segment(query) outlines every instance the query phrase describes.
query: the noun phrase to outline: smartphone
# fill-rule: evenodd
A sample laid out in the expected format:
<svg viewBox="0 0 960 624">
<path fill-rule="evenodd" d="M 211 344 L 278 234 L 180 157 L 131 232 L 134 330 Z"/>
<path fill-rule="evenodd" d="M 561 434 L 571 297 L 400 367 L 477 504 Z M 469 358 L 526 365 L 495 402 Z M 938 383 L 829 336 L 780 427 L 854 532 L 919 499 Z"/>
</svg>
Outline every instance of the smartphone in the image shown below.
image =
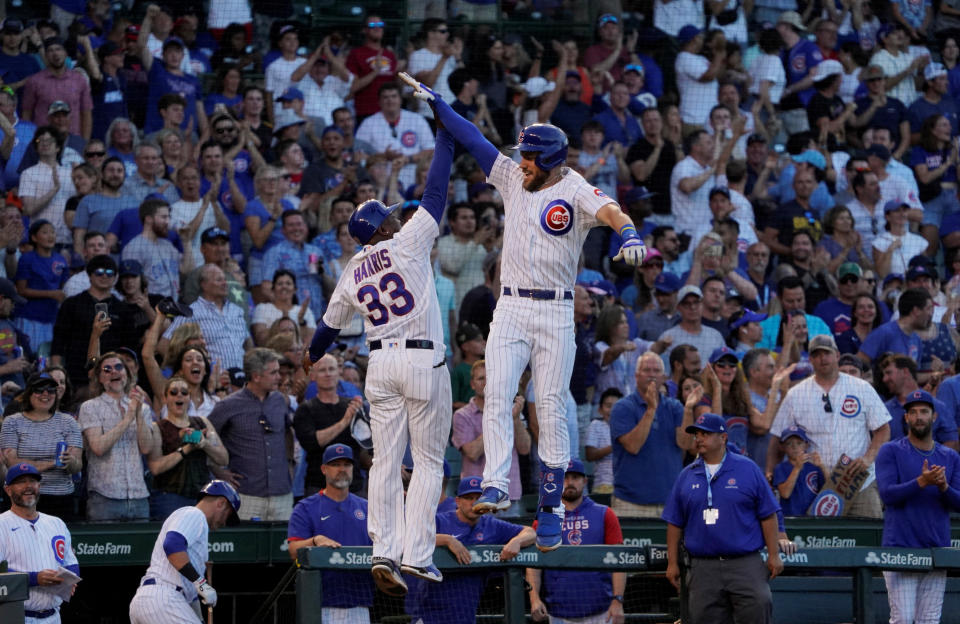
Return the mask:
<svg viewBox="0 0 960 624">
<path fill-rule="evenodd" d="M 104 319 L 109 317 L 108 304 L 104 303 L 95 304 L 96 317 L 99 319 Z"/>
</svg>

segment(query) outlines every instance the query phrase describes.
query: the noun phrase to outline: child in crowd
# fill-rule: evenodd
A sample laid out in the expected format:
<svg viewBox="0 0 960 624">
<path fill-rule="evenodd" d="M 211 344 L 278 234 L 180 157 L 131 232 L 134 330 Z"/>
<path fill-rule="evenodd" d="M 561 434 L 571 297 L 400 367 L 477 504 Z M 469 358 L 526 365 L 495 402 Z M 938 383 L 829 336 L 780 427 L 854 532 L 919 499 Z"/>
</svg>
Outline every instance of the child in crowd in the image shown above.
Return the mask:
<svg viewBox="0 0 960 624">
<path fill-rule="evenodd" d="M 804 428 L 799 426 L 793 426 L 784 430 L 781 436 L 781 445 L 786 457 L 774 470 L 773 483 L 780 495 L 780 503 L 784 516 L 805 516 L 808 509 L 825 482 L 825 470 L 818 452 L 808 453 L 810 441 Z"/>
<path fill-rule="evenodd" d="M 612 444 L 609 421 L 613 407 L 623 395 L 617 388 L 609 388 L 602 393 L 598 408 L 599 418 L 593 419 L 588 427 L 585 444 L 585 456 L 588 461 L 595 462 L 593 475 L 594 480 L 591 492 L 595 494 L 612 494 L 614 485 L 613 477 Z"/>
</svg>

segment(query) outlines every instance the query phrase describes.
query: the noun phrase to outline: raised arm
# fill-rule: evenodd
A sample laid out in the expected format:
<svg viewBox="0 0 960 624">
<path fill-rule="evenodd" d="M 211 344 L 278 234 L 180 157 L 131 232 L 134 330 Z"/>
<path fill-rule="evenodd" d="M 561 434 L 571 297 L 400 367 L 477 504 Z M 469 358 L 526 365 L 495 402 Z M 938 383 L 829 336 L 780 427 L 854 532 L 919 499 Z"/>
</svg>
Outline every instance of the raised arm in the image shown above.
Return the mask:
<svg viewBox="0 0 960 624">
<path fill-rule="evenodd" d="M 446 128 L 440 127 L 437 134 L 435 149 L 431 164 L 428 172 L 424 191 L 421 200 L 421 205 L 440 224 L 447 201 L 447 195 L 454 150 L 454 138 Z M 470 123 L 463 120 L 468 125 L 474 128 Z"/>
<path fill-rule="evenodd" d="M 407 74 L 401 72 L 398 76 L 413 88 L 415 97 L 429 102 L 433 108 L 436 117 L 451 135 L 455 136 L 459 141 L 477 160 L 484 172 L 488 176 L 499 153 L 495 146 L 486 139 L 476 126 L 458 114 L 434 92 L 428 87 L 418 82 Z"/>
</svg>

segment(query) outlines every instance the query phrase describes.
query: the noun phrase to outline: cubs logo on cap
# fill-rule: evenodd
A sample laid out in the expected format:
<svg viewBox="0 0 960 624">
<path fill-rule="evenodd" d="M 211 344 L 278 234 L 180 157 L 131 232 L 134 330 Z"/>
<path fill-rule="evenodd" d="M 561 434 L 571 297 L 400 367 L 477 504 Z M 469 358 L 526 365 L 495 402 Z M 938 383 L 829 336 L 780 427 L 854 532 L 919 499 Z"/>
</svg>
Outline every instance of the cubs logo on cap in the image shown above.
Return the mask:
<svg viewBox="0 0 960 624">
<path fill-rule="evenodd" d="M 563 200 L 554 200 L 547 205 L 541 215 L 541 225 L 545 232 L 554 236 L 560 236 L 565 234 L 571 230 L 573 225 L 573 209 L 571 205 Z"/>
<path fill-rule="evenodd" d="M 352 448 L 344 444 L 333 444 L 326 448 L 323 455 L 323 463 L 326 464 L 339 459 L 345 459 L 354 460 Z"/>
<path fill-rule="evenodd" d="M 462 496 L 473 493 L 482 493 L 482 478 L 479 476 L 468 476 L 461 479 L 456 496 Z"/>
<path fill-rule="evenodd" d="M 909 394 L 903 406 L 905 410 L 909 409 L 913 404 L 922 403 L 929 405 L 932 408 L 934 408 L 934 400 L 931 394 L 921 389 L 919 389 Z"/>
<path fill-rule="evenodd" d="M 17 479 L 22 476 L 29 475 L 34 476 L 38 480 L 42 479 L 42 475 L 38 469 L 32 465 L 27 463 L 19 463 L 8 470 L 5 480 L 5 485 L 10 485 Z"/>
<path fill-rule="evenodd" d="M 710 413 L 706 413 L 697 417 L 694 423 L 686 428 L 686 433 L 694 434 L 698 431 L 702 431 L 712 433 L 726 433 L 726 423 L 723 417 L 719 415 Z"/>
</svg>

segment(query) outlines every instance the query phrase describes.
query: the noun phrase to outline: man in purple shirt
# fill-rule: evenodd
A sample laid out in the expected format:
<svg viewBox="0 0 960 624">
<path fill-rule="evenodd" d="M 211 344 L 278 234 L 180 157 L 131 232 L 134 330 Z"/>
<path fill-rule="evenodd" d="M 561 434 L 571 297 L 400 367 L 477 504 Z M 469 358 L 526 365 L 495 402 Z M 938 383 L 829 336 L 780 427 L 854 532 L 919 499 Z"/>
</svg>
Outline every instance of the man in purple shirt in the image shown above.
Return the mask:
<svg viewBox="0 0 960 624">
<path fill-rule="evenodd" d="M 82 74 L 76 70 L 67 68 L 65 64 L 66 56 L 63 40 L 58 37 L 50 37 L 44 41 L 44 55 L 47 67 L 43 70 L 31 76 L 25 83 L 22 104 L 22 118 L 27 121 L 35 122 L 38 126 L 47 125 L 50 105 L 56 101 L 62 101 L 67 103 L 71 111 L 78 111 L 79 115 L 71 115 L 69 131 L 73 134 L 79 134 L 85 139 L 90 140 L 92 128 L 92 112 L 93 104 L 89 84 Z"/>
</svg>

